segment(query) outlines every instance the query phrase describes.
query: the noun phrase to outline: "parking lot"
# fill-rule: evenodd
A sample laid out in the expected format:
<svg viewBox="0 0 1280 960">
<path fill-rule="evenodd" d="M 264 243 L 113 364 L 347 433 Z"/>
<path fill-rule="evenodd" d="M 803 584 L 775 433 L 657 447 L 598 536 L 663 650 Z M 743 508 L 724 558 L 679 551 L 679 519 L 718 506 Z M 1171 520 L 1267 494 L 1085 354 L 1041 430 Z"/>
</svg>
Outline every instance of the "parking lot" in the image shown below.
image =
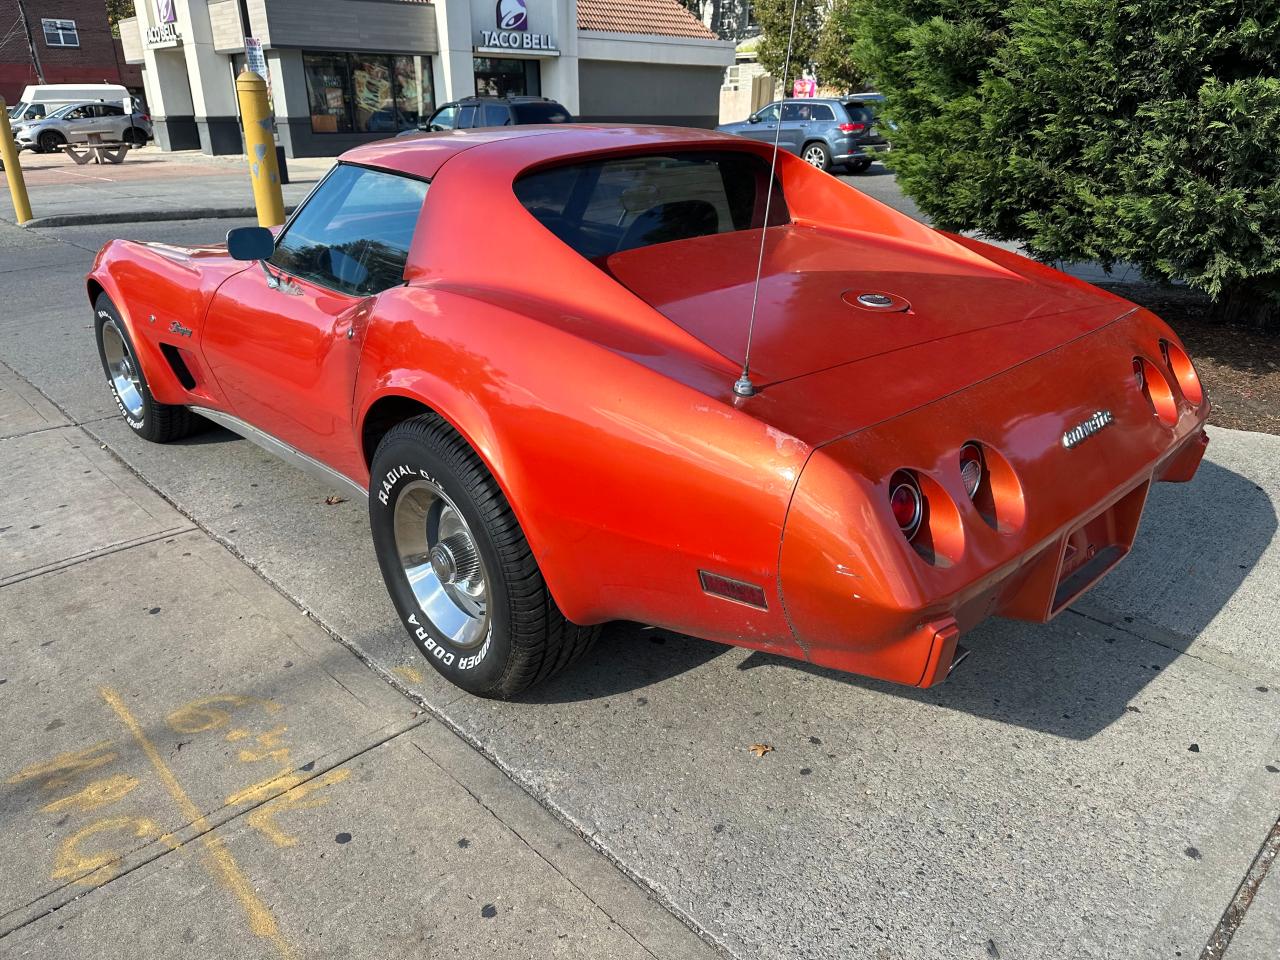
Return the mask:
<svg viewBox="0 0 1280 960">
<path fill-rule="evenodd" d="M 1229 936 L 1228 960 L 1273 958 L 1280 949 L 1280 878 L 1255 883 L 1280 843 L 1280 644 L 1269 618 L 1280 604 L 1280 437 L 1217 429 L 1195 482 L 1154 489 L 1133 556 L 1082 603 L 1046 626 L 992 621 L 965 640 L 974 653 L 952 679 L 930 691 L 898 687 L 630 624 L 615 624 L 578 665 L 513 704 L 473 699 L 438 679 L 405 639 L 378 575 L 361 501 L 325 502 L 331 491 L 221 429 L 166 448 L 138 442 L 115 413 L 98 365 L 82 278 L 100 244 L 114 236 L 205 243 L 248 221 L 226 219 L 22 230 L 0 223 L 0 471 L 7 495 L 0 507 L 0 712 L 8 738 L 0 771 L 0 816 L 9 841 L 0 883 L 0 943 L 11 956 L 172 955 L 178 942 L 241 956 L 728 956 L 746 958 L 1218 958 L 1215 939 Z M 893 200 L 892 176 L 858 178 L 870 194 Z"/>
</svg>

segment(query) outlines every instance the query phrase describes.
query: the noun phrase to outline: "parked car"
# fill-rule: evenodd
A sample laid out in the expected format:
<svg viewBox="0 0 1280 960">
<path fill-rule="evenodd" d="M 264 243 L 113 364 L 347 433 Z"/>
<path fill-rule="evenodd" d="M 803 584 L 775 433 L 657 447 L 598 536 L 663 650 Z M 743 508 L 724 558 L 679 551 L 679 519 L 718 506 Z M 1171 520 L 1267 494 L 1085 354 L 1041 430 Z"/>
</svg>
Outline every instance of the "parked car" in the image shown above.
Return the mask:
<svg viewBox="0 0 1280 960">
<path fill-rule="evenodd" d="M 112 239 L 98 254 L 87 285 L 102 368 L 127 426 L 142 439 L 174 442 L 210 419 L 367 500 L 374 547 L 388 591 L 413 643 L 444 677 L 475 694 L 508 698 L 573 661 L 608 620 L 629 620 L 924 688 L 942 681 L 965 654 L 958 637 L 990 615 L 1044 622 L 1062 611 L 1129 553 L 1152 482 L 1190 480 L 1205 452 L 1208 403 L 1178 336 L 1151 312 L 1017 254 L 910 220 L 783 152 L 770 188 L 771 148 L 751 140 L 692 129 L 575 126 L 554 137 L 522 128 L 366 144 L 347 152 L 278 233 L 256 226 L 229 231 L 226 244 L 187 248 Z"/>
<path fill-rule="evenodd" d="M 87 101 L 127 102 L 131 96 L 124 86 L 116 84 L 38 84 L 25 87 L 17 103 L 8 110 L 11 123 L 41 119 L 58 109 L 69 104 Z"/>
<path fill-rule="evenodd" d="M 564 106 L 551 99 L 529 96 L 496 97 L 478 96 L 465 98 L 443 105 L 425 122 L 419 125 L 419 131 L 410 131 L 400 136 L 411 135 L 420 131 L 437 131 L 531 124 L 570 123 L 574 118 Z"/>
<path fill-rule="evenodd" d="M 43 119 L 25 122 L 13 131 L 19 150 L 28 149 L 38 153 L 54 152 L 69 142 L 82 142 L 88 140 L 90 134 L 98 134 L 103 141 L 121 141 L 142 147 L 153 137 L 153 129 L 148 116 L 138 112 L 128 113 L 120 103 L 96 102 L 81 102 L 65 105 Z"/>
<path fill-rule="evenodd" d="M 858 98 L 838 99 L 802 98 L 778 101 L 768 104 L 745 121 L 717 126 L 716 130 L 771 143 L 776 139 L 781 148 L 800 156 L 809 164 L 823 171 L 841 167 L 857 174 L 869 168 L 876 154 L 886 151 L 890 147 L 876 127 L 874 109 L 868 102 Z"/>
</svg>

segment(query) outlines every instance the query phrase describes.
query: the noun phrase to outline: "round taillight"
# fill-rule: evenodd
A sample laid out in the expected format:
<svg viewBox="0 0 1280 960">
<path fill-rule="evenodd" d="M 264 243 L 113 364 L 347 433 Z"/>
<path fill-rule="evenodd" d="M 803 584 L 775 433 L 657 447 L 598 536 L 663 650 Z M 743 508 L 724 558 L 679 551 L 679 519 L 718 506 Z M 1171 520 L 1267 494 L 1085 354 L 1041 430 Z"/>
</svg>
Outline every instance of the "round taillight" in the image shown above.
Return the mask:
<svg viewBox="0 0 1280 960">
<path fill-rule="evenodd" d="M 1176 425 L 1178 418 L 1178 410 L 1173 391 L 1168 379 L 1155 364 L 1141 357 L 1135 357 L 1133 363 L 1138 388 L 1150 405 L 1156 417 L 1164 424 L 1169 426 Z"/>
<path fill-rule="evenodd" d="M 969 442 L 961 447 L 959 459 L 962 482 L 967 494 L 971 500 L 975 498 L 982 483 L 984 474 L 982 449 L 975 443 Z"/>
<path fill-rule="evenodd" d="M 892 478 L 890 492 L 890 505 L 896 522 L 906 540 L 911 540 L 920 529 L 923 513 L 923 498 L 917 483 L 912 476 L 904 471 L 900 471 Z"/>
<path fill-rule="evenodd" d="M 1199 406 L 1203 400 L 1203 389 L 1193 364 L 1188 356 L 1181 348 L 1167 340 L 1160 340 L 1161 353 L 1166 367 L 1176 380 L 1185 399 L 1193 406 Z"/>
</svg>

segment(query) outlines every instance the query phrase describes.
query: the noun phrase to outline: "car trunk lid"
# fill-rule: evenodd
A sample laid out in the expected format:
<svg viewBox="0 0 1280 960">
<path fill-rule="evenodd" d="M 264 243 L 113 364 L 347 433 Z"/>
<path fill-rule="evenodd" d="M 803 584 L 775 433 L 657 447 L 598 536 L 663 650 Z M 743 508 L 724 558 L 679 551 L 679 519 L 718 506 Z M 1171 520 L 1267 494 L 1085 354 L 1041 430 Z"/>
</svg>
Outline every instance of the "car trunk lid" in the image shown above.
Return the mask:
<svg viewBox="0 0 1280 960">
<path fill-rule="evenodd" d="M 807 225 L 788 225 L 769 228 L 759 290 L 750 363 L 752 379 L 761 387 L 919 345 L 1099 304 L 1099 293 L 1035 280 L 1003 268 L 937 233 L 933 244 Z M 615 279 L 680 327 L 738 365 L 744 360 L 761 234 L 752 230 L 696 238 L 625 251 L 605 258 L 603 264 Z M 876 306 L 888 297 L 889 308 Z"/>
</svg>

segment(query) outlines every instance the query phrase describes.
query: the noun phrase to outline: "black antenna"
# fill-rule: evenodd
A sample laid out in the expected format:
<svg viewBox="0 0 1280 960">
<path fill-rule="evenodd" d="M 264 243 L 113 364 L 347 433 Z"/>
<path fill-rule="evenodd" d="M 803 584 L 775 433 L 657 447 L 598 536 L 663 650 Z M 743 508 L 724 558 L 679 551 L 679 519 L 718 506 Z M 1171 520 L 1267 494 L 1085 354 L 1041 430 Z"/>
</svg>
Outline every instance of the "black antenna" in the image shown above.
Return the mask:
<svg viewBox="0 0 1280 960">
<path fill-rule="evenodd" d="M 771 159 L 757 265 L 743 366 L 740 376 L 733 386 L 733 392 L 740 397 L 749 397 L 755 394 L 756 390 L 749 376 L 749 367 L 753 334 L 758 305 L 758 301 L 769 218 L 779 144 L 782 110 L 785 105 L 788 74 L 798 5 L 798 0 L 793 0 L 782 80 L 783 97 L 779 104 L 779 110 Z"/>
</svg>

